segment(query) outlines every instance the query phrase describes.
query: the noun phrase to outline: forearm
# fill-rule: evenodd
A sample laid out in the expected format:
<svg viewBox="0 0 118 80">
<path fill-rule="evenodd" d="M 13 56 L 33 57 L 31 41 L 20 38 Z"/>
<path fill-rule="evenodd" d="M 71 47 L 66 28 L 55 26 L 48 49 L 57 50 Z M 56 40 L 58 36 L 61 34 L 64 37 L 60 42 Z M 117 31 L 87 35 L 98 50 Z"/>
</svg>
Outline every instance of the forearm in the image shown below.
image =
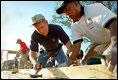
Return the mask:
<svg viewBox="0 0 118 80">
<path fill-rule="evenodd" d="M 21 55 L 18 53 L 16 53 L 16 57 L 19 57 Z"/>
<path fill-rule="evenodd" d="M 67 52 L 68 55 L 71 51 L 72 53 L 72 44 L 69 40 L 66 44 Z"/>
<path fill-rule="evenodd" d="M 21 53 L 21 49 L 16 53 L 16 57 L 19 57 L 22 52 Z"/>
<path fill-rule="evenodd" d="M 18 53 L 21 53 L 23 49 L 24 48 L 21 48 Z"/>
<path fill-rule="evenodd" d="M 69 59 L 73 61 L 76 60 L 77 56 L 79 55 L 81 43 L 80 42 L 75 44 L 74 43 L 72 50 L 72 54 Z"/>
<path fill-rule="evenodd" d="M 81 41 L 79 41 L 75 43 L 74 44 L 72 48 L 72 53 L 68 60 L 63 64 L 58 66 L 70 66 L 72 63 L 73 65 L 73 63 L 77 58 L 79 54 L 81 43 Z"/>
<path fill-rule="evenodd" d="M 82 59 L 83 61 L 83 58 L 85 62 L 89 57 L 94 56 L 96 52 L 94 50 L 97 45 L 93 45 L 86 53 Z"/>
<path fill-rule="evenodd" d="M 117 21 L 115 20 L 110 24 L 108 29 L 110 30 L 111 42 L 117 41 Z"/>
<path fill-rule="evenodd" d="M 31 51 L 29 54 L 30 61 L 31 61 L 34 66 L 37 62 L 37 52 Z"/>
<path fill-rule="evenodd" d="M 72 54 L 69 59 L 73 60 L 72 61 L 76 60 L 76 59 L 79 54 L 80 48 L 74 48 Z"/>
</svg>

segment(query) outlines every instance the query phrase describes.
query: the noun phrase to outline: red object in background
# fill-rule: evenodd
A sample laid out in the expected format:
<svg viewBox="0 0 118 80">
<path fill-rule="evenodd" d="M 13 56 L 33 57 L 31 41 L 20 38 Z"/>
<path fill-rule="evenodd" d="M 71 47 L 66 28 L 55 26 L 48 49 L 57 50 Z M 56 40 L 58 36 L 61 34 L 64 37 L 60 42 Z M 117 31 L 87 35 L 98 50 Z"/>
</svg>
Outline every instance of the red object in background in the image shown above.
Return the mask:
<svg viewBox="0 0 118 80">
<path fill-rule="evenodd" d="M 22 52 L 26 50 L 30 50 L 29 49 L 25 43 L 24 42 L 20 42 L 21 53 Z"/>
</svg>

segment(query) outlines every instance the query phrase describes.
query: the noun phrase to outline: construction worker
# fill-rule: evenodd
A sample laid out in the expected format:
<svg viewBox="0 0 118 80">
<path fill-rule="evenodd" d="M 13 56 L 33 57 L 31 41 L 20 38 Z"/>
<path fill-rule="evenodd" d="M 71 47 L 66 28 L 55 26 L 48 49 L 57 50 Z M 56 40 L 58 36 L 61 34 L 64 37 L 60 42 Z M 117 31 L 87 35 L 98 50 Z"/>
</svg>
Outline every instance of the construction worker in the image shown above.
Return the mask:
<svg viewBox="0 0 118 80">
<path fill-rule="evenodd" d="M 108 61 L 108 63 L 107 65 L 109 70 L 112 71 L 113 71 L 115 66 L 117 63 L 117 16 L 107 8 L 103 5 L 100 3 L 96 3 L 88 5 L 82 6 L 80 2 L 78 1 L 63 1 L 61 5 L 61 7 L 56 10 L 57 14 L 61 14 L 64 13 L 72 19 L 74 23 L 71 26 L 72 34 L 73 40 L 74 38 L 73 50 L 72 54 L 67 62 L 64 63 L 63 66 L 68 66 L 73 63 L 73 62 L 77 57 L 79 55 L 78 53 L 80 50 L 81 44 L 83 40 L 83 37 L 86 37 L 91 40 L 92 44 L 94 44 L 93 48 L 92 46 L 91 48 L 85 56 L 83 60 L 82 59 L 82 63 L 86 62 L 86 61 L 89 57 L 94 55 L 97 52 L 106 56 L 106 61 Z M 68 64 L 69 63 L 71 64 Z"/>
<path fill-rule="evenodd" d="M 53 24 L 48 24 L 48 22 L 42 14 L 37 14 L 38 15 L 34 15 L 32 18 L 33 26 L 36 30 L 33 33 L 31 37 L 31 43 L 30 47 L 31 51 L 29 55 L 30 59 L 33 64 L 34 69 L 39 70 L 43 67 L 48 67 L 48 65 L 46 65 L 47 61 L 50 57 L 55 57 L 55 61 L 56 59 L 59 64 L 63 63 L 67 61 L 67 58 L 64 53 L 62 49 L 62 45 L 64 44 L 69 51 L 71 51 L 71 47 L 72 47 L 69 37 L 64 31 L 61 27 L 61 26 Z M 39 44 L 44 47 L 45 51 L 44 53 L 39 55 L 37 59 L 37 55 L 39 47 L 38 43 Z M 59 43 L 59 39 L 61 42 L 63 43 Z"/>
<path fill-rule="evenodd" d="M 29 50 L 30 50 L 27 46 L 25 42 L 24 43 L 21 39 L 17 39 L 17 42 L 16 43 L 20 45 L 20 50 L 18 52 L 16 57 L 17 57 L 21 56 L 20 61 L 20 67 L 18 67 L 22 69 L 25 68 L 30 65 L 28 58 L 29 54 Z"/>
</svg>

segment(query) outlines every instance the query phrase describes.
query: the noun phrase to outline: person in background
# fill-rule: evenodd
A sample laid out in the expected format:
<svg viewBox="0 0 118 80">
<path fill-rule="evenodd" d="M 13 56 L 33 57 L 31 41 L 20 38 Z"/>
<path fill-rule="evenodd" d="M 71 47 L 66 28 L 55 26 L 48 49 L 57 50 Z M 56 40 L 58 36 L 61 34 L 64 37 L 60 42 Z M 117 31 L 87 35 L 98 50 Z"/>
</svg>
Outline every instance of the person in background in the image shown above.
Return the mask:
<svg viewBox="0 0 118 80">
<path fill-rule="evenodd" d="M 28 61 L 29 54 L 29 50 L 30 50 L 26 44 L 26 43 L 21 40 L 22 39 L 17 39 L 17 42 L 16 43 L 20 45 L 20 49 L 17 54 L 16 57 L 17 57 L 21 56 L 20 61 L 20 67 L 19 68 L 23 69 L 31 66 L 29 59 Z"/>
</svg>

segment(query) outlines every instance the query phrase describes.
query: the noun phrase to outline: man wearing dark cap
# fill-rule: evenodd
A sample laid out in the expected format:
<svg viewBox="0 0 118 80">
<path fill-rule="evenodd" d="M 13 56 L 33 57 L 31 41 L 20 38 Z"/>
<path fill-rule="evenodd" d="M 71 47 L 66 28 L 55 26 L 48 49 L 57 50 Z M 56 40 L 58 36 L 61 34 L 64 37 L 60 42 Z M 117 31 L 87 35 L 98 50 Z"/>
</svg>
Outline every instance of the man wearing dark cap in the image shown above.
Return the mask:
<svg viewBox="0 0 118 80">
<path fill-rule="evenodd" d="M 33 33 L 31 37 L 31 43 L 30 47 L 31 51 L 29 55 L 30 57 L 30 59 L 33 64 L 34 69 L 39 70 L 43 67 L 48 67 L 48 65 L 46 64 L 49 58 L 52 57 L 54 58 L 55 56 L 55 61 L 56 59 L 59 64 L 63 63 L 67 61 L 67 58 L 64 53 L 62 49 L 62 45 L 64 44 L 70 52 L 71 50 L 71 46 L 72 48 L 71 43 L 69 37 L 59 25 L 52 24 L 48 24 L 48 22 L 42 14 L 38 14 L 34 16 L 33 15 L 32 20 L 33 24 L 32 24 L 35 29 L 36 29 Z M 38 57 L 38 60 L 37 58 L 37 54 L 39 51 L 39 44 L 44 47 L 45 50 L 43 54 L 42 52 Z M 62 42 L 61 44 L 59 41 L 59 40 Z"/>
<path fill-rule="evenodd" d="M 84 58 L 81 62 L 84 63 L 88 58 L 88 57 L 92 56 L 97 52 L 106 56 L 106 61 L 108 61 L 107 65 L 109 70 L 112 71 L 117 63 L 117 16 L 107 8 L 103 5 L 100 3 L 96 3 L 88 5 L 82 6 L 79 1 L 64 1 L 61 5 L 61 7 L 56 10 L 57 14 L 60 14 L 64 13 L 68 16 L 73 20 L 74 24 L 71 25 L 72 34 L 73 40 L 74 38 L 73 45 L 73 50 L 72 54 L 69 59 L 70 62 L 71 60 L 71 64 L 76 59 L 79 54 L 78 53 L 80 50 L 81 44 L 83 40 L 83 37 L 86 37 L 91 40 L 92 44 L 96 44 L 90 49 L 89 50 L 87 54 L 86 54 Z M 62 64 L 67 66 L 67 63 Z"/>
</svg>

